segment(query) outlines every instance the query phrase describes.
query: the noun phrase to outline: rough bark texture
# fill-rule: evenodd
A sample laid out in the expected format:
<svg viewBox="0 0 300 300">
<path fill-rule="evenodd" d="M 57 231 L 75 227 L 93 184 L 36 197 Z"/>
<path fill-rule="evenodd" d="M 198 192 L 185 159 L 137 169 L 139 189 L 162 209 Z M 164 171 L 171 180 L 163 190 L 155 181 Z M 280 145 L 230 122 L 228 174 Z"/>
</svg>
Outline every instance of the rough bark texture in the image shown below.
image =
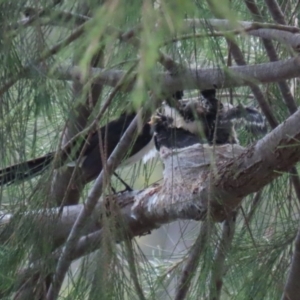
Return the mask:
<svg viewBox="0 0 300 300">
<path fill-rule="evenodd" d="M 224 19 L 211 19 L 205 20 L 198 19 L 194 20 L 187 20 L 185 21 L 187 25 L 193 28 L 201 27 L 206 28 L 208 24 L 216 30 L 222 30 L 220 31 L 229 30 L 234 30 L 241 29 L 245 30 L 244 34 L 249 34 L 247 35 L 258 37 L 263 39 L 274 40 L 279 42 L 290 46 L 296 51 L 298 51 L 300 47 L 300 39 L 299 28 L 290 26 L 282 26 L 274 24 L 267 24 L 252 22 L 247 22 L 243 21 L 235 23 L 229 21 Z M 263 22 L 262 16 L 259 21 Z M 266 28 L 272 26 L 275 28 Z"/>
<path fill-rule="evenodd" d="M 205 89 L 214 88 L 214 86 L 225 88 L 230 87 L 236 87 L 248 85 L 252 83 L 267 83 L 276 82 L 281 80 L 294 78 L 300 76 L 300 57 L 294 57 L 294 58 L 268 63 L 244 66 L 237 66 L 229 67 L 224 70 L 220 68 L 209 69 L 197 68 L 190 68 L 179 74 L 159 73 L 153 79 L 153 86 L 161 87 L 166 92 L 174 92 L 178 90 Z M 92 68 L 90 71 L 94 83 L 104 84 L 110 86 L 115 86 L 126 72 L 119 70 L 106 70 L 99 68 Z M 56 69 L 54 73 L 47 75 L 56 79 L 65 80 L 71 80 L 82 81 L 82 73 L 79 67 L 74 66 L 65 66 Z M 132 90 L 133 84 L 130 84 L 123 90 L 128 91 Z M 48 70 L 45 68 L 40 68 L 39 71 L 47 74 Z M 31 74 L 27 73 L 25 77 L 30 78 Z"/>
</svg>

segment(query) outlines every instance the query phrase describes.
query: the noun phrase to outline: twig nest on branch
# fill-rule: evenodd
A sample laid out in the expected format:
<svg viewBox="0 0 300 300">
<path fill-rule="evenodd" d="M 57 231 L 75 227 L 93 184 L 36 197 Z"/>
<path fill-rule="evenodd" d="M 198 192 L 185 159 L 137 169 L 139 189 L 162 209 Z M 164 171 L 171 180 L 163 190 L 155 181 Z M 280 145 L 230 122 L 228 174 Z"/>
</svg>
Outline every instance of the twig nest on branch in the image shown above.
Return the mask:
<svg viewBox="0 0 300 300">
<path fill-rule="evenodd" d="M 220 201 L 215 199 L 217 193 L 211 189 L 211 182 L 212 177 L 216 178 L 218 176 L 217 172 L 218 166 L 239 155 L 245 150 L 239 145 L 233 144 L 229 144 L 218 146 L 211 146 L 203 144 L 196 144 L 192 146 L 180 149 L 170 149 L 162 147 L 160 151 L 160 155 L 164 163 L 163 182 L 161 189 L 158 191 L 156 197 L 150 197 L 148 204 L 148 208 L 152 213 L 165 215 L 172 219 L 192 219 L 201 220 L 209 212 L 216 220 L 220 221 L 225 218 L 226 212 Z M 209 209 L 208 203 L 214 203 Z M 221 210 L 216 214 L 215 210 Z"/>
</svg>

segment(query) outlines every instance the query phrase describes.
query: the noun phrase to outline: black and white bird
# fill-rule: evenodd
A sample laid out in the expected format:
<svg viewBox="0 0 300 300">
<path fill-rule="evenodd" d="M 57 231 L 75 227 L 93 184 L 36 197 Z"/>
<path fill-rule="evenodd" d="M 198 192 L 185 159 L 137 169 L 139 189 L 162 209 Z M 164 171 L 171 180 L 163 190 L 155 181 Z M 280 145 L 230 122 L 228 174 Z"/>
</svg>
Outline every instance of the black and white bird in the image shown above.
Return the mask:
<svg viewBox="0 0 300 300">
<path fill-rule="evenodd" d="M 103 142 L 105 155 L 107 159 L 115 148 L 124 133 L 136 115 L 136 112 L 122 114 L 119 118 L 108 123 L 95 132 L 89 137 L 88 142 L 80 161 L 78 161 L 79 156 L 84 146 L 87 136 L 78 143 L 78 140 L 68 145 L 60 156 L 59 167 L 65 165 L 72 167 L 78 166 L 80 170 L 80 181 L 85 184 L 95 179 L 100 173 L 102 169 L 102 160 L 100 148 L 99 137 L 100 135 Z M 0 170 L 0 185 L 11 184 L 18 181 L 22 181 L 36 176 L 44 172 L 50 166 L 54 159 L 56 152 L 51 152 L 39 157 L 13 165 Z M 133 141 L 130 149 L 128 153 L 124 153 L 124 158 L 122 166 L 130 165 L 142 159 L 146 162 L 149 158 L 153 157 L 156 153 L 153 136 L 153 130 L 151 125 L 145 121 L 141 130 Z M 176 101 L 182 98 L 183 93 L 180 90 L 170 97 Z"/>
<path fill-rule="evenodd" d="M 101 137 L 103 142 L 105 155 L 109 157 L 118 143 L 124 132 L 130 124 L 136 115 L 134 112 L 129 114 L 123 114 L 117 119 L 110 122 L 104 126 L 98 131 L 93 132 L 88 141 L 87 146 L 80 161 L 77 160 L 85 143 L 85 139 L 82 139 L 79 146 L 71 144 L 65 149 L 61 158 L 60 166 L 67 165 L 73 168 L 77 163 L 81 172 L 81 182 L 85 184 L 93 180 L 98 176 L 102 169 L 102 160 L 99 143 L 99 134 Z M 0 184 L 2 185 L 9 184 L 39 175 L 49 167 L 55 156 L 56 152 L 50 152 L 43 156 L 30 160 L 16 164 L 0 170 Z M 124 165 L 131 164 L 137 161 L 155 146 L 152 137 L 153 133 L 150 125 L 146 123 L 132 144 L 128 154 L 124 153 Z M 74 154 L 74 148 L 77 146 Z"/>
<path fill-rule="evenodd" d="M 263 117 L 255 108 L 239 106 L 234 107 L 227 104 L 222 104 L 216 97 L 216 91 L 212 89 L 201 91 L 201 98 L 182 100 L 183 92 L 179 91 L 167 99 L 161 110 L 161 112 L 152 118 L 151 122 L 145 123 L 134 141 L 128 153 L 124 155 L 123 166 L 132 164 L 142 159 L 146 161 L 151 158 L 157 149 L 164 145 L 170 148 L 183 148 L 198 143 L 221 144 L 232 143 L 238 143 L 235 128 L 235 124 L 244 124 L 249 131 L 256 133 L 265 133 L 266 125 Z M 136 115 L 135 113 L 123 114 L 117 119 L 110 122 L 93 133 L 89 139 L 82 158 L 77 160 L 85 142 L 84 139 L 74 153 L 73 144 L 64 150 L 59 166 L 66 165 L 73 167 L 78 163 L 81 173 L 81 182 L 85 184 L 95 179 L 102 170 L 102 159 L 99 144 L 99 134 L 103 140 L 106 157 L 110 156 L 125 131 Z M 50 152 L 43 156 L 13 165 L 0 170 L 0 185 L 9 184 L 37 176 L 46 170 L 51 164 L 54 159 L 56 152 Z"/>
<path fill-rule="evenodd" d="M 162 146 L 164 146 L 170 149 L 176 148 L 176 149 L 180 148 L 184 148 L 193 145 L 197 143 L 202 143 L 198 135 L 194 134 L 189 131 L 182 128 L 178 128 L 173 126 L 174 119 L 170 117 L 163 115 L 160 113 L 155 114 L 157 115 L 153 115 L 149 124 L 151 124 L 154 135 L 154 140 L 155 148 L 159 151 Z"/>
<path fill-rule="evenodd" d="M 235 106 L 226 103 L 224 104 L 216 98 L 216 89 L 210 89 L 208 90 L 202 90 L 201 97 L 178 101 L 177 105 L 170 106 L 168 102 L 165 102 L 159 115 L 152 122 L 156 131 L 156 144 L 168 146 L 181 148 L 186 141 L 186 146 L 190 146 L 193 141 L 204 144 L 204 143 L 220 145 L 225 144 L 239 144 L 236 132 L 236 126 L 243 125 L 247 130 L 255 135 L 266 133 L 267 129 L 266 123 L 264 118 L 259 111 L 252 107 L 245 107 L 241 105 Z M 175 142 L 170 138 L 176 135 L 182 139 Z M 198 137 L 193 139 L 192 135 Z"/>
</svg>

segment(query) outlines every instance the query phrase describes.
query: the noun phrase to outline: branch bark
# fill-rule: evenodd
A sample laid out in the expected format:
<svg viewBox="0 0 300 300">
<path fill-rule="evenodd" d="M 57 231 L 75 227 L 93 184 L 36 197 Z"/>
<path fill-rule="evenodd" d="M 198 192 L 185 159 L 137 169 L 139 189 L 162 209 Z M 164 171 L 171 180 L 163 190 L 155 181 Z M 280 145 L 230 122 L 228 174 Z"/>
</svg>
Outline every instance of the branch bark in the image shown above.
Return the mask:
<svg viewBox="0 0 300 300">
<path fill-rule="evenodd" d="M 207 28 L 208 25 L 217 30 L 221 29 L 222 31 L 227 30 L 240 30 L 241 34 L 243 32 L 248 35 L 270 40 L 275 40 L 281 43 L 289 45 L 296 51 L 299 51 L 300 47 L 300 39 L 299 28 L 291 26 L 280 25 L 276 24 L 270 24 L 254 22 L 241 21 L 233 22 L 223 19 L 190 19 L 185 21 L 188 26 L 194 28 Z"/>
<path fill-rule="evenodd" d="M 179 37 L 170 40 L 173 41 L 177 41 L 182 39 L 198 37 L 216 36 L 221 37 L 227 34 L 224 30 L 232 30 L 232 34 L 245 34 L 261 38 L 265 38 L 271 40 L 275 40 L 281 43 L 291 45 L 297 52 L 300 48 L 300 32 L 299 28 L 292 26 L 274 24 L 261 22 L 239 21 L 234 23 L 228 20 L 222 19 L 188 19 L 184 21 L 187 27 L 184 32 L 189 33 L 192 29 L 212 27 L 216 30 L 222 30 L 216 33 L 196 35 L 196 34 Z M 51 14 L 47 16 L 45 13 L 39 17 L 40 26 L 61 26 L 73 28 L 74 24 L 78 26 L 91 20 L 91 18 L 82 15 L 61 11 L 52 12 L 52 18 L 48 18 Z M 32 26 L 37 17 L 38 16 L 30 16 L 20 20 L 15 24 L 10 27 L 11 35 L 16 35 L 18 28 Z M 109 25 L 106 30 L 107 34 L 115 33 L 117 30 Z"/>
<path fill-rule="evenodd" d="M 178 90 L 203 89 L 213 88 L 215 86 L 224 88 L 244 86 L 253 83 L 262 84 L 280 81 L 281 80 L 294 78 L 300 76 L 300 58 L 296 57 L 290 59 L 253 65 L 241 66 L 235 66 L 222 69 L 222 68 L 203 69 L 197 68 L 190 68 L 181 73 L 171 75 L 167 72 L 162 72 L 153 77 L 153 85 L 159 85 L 164 92 L 174 92 Z M 49 73 L 48 68 L 42 67 L 38 68 L 39 75 L 42 73 L 50 78 L 61 80 L 74 80 L 79 82 L 83 81 L 83 74 L 78 66 L 62 66 Z M 90 72 L 90 76 L 93 82 L 114 87 L 118 82 L 125 72 L 121 70 L 107 70 L 99 68 L 91 68 Z M 133 87 L 133 83 L 123 88 L 123 91 L 130 91 Z M 28 72 L 23 77 L 30 78 L 37 76 Z"/>
</svg>

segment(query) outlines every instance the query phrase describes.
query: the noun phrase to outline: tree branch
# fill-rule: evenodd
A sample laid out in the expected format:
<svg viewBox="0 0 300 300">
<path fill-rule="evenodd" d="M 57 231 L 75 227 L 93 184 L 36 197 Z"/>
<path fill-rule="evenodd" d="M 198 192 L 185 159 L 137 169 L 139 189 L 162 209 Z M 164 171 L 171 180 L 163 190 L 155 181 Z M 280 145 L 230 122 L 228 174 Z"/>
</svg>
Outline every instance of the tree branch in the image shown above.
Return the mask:
<svg viewBox="0 0 300 300">
<path fill-rule="evenodd" d="M 284 290 L 281 300 L 295 300 L 299 298 L 300 286 L 299 287 L 300 266 L 300 230 L 298 230 L 298 233 L 295 242 L 295 247 L 293 255 L 293 257 L 289 274 Z"/>
<path fill-rule="evenodd" d="M 198 263 L 207 242 L 207 238 L 209 235 L 209 230 L 210 224 L 208 220 L 205 220 L 201 226 L 199 234 L 195 242 L 190 251 L 190 253 L 180 279 L 179 284 L 176 290 L 175 300 L 180 300 L 185 298 L 188 292 L 191 282 L 193 276 L 198 266 Z"/>
<path fill-rule="evenodd" d="M 271 39 L 291 46 L 298 52 L 300 48 L 300 42 L 299 27 L 283 25 L 259 22 L 239 21 L 234 23 L 224 19 L 188 19 L 184 21 L 188 28 L 183 31 L 190 31 L 190 28 L 207 28 L 208 25 L 216 30 L 222 30 L 217 32 L 200 34 L 188 34 L 171 39 L 163 43 L 166 44 L 180 40 L 198 37 L 210 37 L 208 36 L 221 37 L 227 36 L 230 34 L 245 34 L 262 38 Z M 59 11 L 46 11 L 37 15 L 30 16 L 22 19 L 8 29 L 12 30 L 9 35 L 16 35 L 16 31 L 20 26 L 25 27 L 32 26 L 39 17 L 39 24 L 45 26 L 66 26 L 72 28 L 76 25 L 80 25 L 92 19 L 88 17 L 77 14 L 73 14 L 69 12 Z M 111 34 L 118 31 L 117 29 L 109 26 L 106 29 L 107 34 Z M 223 30 L 228 30 L 227 32 Z M 122 40 L 121 35 L 120 38 Z"/>
<path fill-rule="evenodd" d="M 233 213 L 228 219 L 223 222 L 222 231 L 222 235 L 215 253 L 210 282 L 210 294 L 209 299 L 216 300 L 221 299 L 221 293 L 223 282 L 225 263 L 226 256 L 230 249 L 235 231 L 235 225 L 236 213 Z"/>
<path fill-rule="evenodd" d="M 275 40 L 281 43 L 290 45 L 295 51 L 300 51 L 300 32 L 299 28 L 292 26 L 288 26 L 284 25 L 242 21 L 232 22 L 228 20 L 222 19 L 189 19 L 184 21 L 189 27 L 196 28 L 202 27 L 206 29 L 208 25 L 217 30 L 221 29 L 222 31 L 227 30 L 233 30 L 231 34 L 245 33 L 251 36 L 254 36 L 265 39 Z M 217 35 L 220 36 L 225 36 L 225 32 L 218 32 Z M 192 35 L 187 37 L 192 38 Z M 214 33 L 211 34 L 214 35 Z"/>
<path fill-rule="evenodd" d="M 224 88 L 244 86 L 253 83 L 265 83 L 276 82 L 285 79 L 295 78 L 300 76 L 300 58 L 296 57 L 290 59 L 253 65 L 229 67 L 225 69 L 217 68 L 210 69 L 190 68 L 179 74 L 171 74 L 162 72 L 157 74 L 153 80 L 153 85 L 159 85 L 163 91 L 172 93 L 178 90 L 201 89 L 213 88 L 213 85 Z M 47 68 L 43 67 L 37 68 L 38 74 L 42 73 L 51 78 L 61 80 L 76 80 L 80 82 L 84 79 L 84 75 L 79 67 L 75 66 L 62 66 L 50 72 Z M 114 87 L 124 74 L 123 70 L 107 70 L 99 68 L 91 68 L 90 73 L 93 82 Z M 129 91 L 133 88 L 133 84 L 129 84 L 121 90 L 125 91 Z M 23 77 L 30 78 L 37 76 L 27 72 Z"/>
<path fill-rule="evenodd" d="M 286 25 L 287 24 L 284 18 L 284 15 L 280 8 L 279 4 L 274 0 L 265 0 L 266 5 L 267 3 L 268 9 L 272 15 L 273 19 L 278 23 L 282 25 Z"/>
</svg>

